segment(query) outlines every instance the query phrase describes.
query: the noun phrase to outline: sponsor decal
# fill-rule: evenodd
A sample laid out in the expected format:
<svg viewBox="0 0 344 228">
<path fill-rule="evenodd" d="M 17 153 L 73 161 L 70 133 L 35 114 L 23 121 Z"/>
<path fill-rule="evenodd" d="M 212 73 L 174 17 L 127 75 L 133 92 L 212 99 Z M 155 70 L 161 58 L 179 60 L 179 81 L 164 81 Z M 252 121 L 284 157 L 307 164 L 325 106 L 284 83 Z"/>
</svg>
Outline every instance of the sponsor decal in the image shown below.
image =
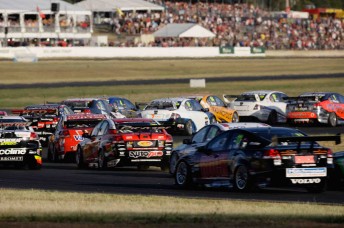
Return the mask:
<svg viewBox="0 0 344 228">
<path fill-rule="evenodd" d="M 83 139 L 82 135 L 74 135 L 75 142 L 76 141 L 83 141 Z"/>
<path fill-rule="evenodd" d="M 18 157 L 19 156 L 16 157 L 12 156 L 10 157 L 0 157 L 0 161 L 23 161 L 23 157 L 22 156 Z"/>
<path fill-rule="evenodd" d="M 327 169 L 324 167 L 321 167 L 317 168 L 287 168 L 286 171 L 286 177 L 326 177 L 327 175 Z"/>
<path fill-rule="evenodd" d="M 144 157 L 148 158 L 153 157 L 159 157 L 163 156 L 163 152 L 161 151 L 130 151 L 129 153 L 129 157 L 135 158 Z"/>
<path fill-rule="evenodd" d="M 0 149 L 0 155 L 25 155 L 26 151 L 26 149 L 24 148 L 11 148 L 9 149 Z"/>
<path fill-rule="evenodd" d="M 153 145 L 153 142 L 149 141 L 139 141 L 137 144 L 141 147 L 148 147 Z"/>
<path fill-rule="evenodd" d="M 16 142 L 0 142 L 1 147 L 2 146 L 11 145 L 15 145 L 18 143 Z"/>
<path fill-rule="evenodd" d="M 10 138 L 12 139 L 7 138 L 5 139 L 0 139 L 0 143 L 6 142 L 4 143 L 11 142 L 19 142 L 23 139 Z M 5 144 L 3 145 L 8 145 L 9 144 Z M 2 145 L 4 144 L 0 144 Z"/>
<path fill-rule="evenodd" d="M 319 178 L 313 178 L 311 179 L 291 179 L 292 184 L 316 184 L 321 182 L 321 179 Z"/>
</svg>

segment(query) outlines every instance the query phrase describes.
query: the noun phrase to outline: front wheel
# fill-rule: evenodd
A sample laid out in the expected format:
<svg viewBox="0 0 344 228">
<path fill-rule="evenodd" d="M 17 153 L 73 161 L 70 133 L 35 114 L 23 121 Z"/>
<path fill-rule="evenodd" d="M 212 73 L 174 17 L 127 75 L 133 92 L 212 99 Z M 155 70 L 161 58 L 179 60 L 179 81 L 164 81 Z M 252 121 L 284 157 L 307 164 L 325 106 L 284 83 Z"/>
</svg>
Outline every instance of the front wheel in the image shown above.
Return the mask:
<svg viewBox="0 0 344 228">
<path fill-rule="evenodd" d="M 331 112 L 329 116 L 328 122 L 331 127 L 336 127 L 337 125 L 337 117 L 336 113 L 332 112 Z"/>
<path fill-rule="evenodd" d="M 249 176 L 247 167 L 243 165 L 241 165 L 237 167 L 234 174 L 234 188 L 239 191 L 247 191 L 249 188 Z"/>
<path fill-rule="evenodd" d="M 178 155 L 176 153 L 172 153 L 172 154 L 170 158 L 169 172 L 171 175 L 175 175 L 174 174 L 176 170 L 176 167 L 178 159 Z"/>
<path fill-rule="evenodd" d="M 189 166 L 185 161 L 182 161 L 177 164 L 177 165 L 175 173 L 175 184 L 180 187 L 185 188 L 186 188 L 190 187 L 192 183 L 191 170 Z"/>
</svg>

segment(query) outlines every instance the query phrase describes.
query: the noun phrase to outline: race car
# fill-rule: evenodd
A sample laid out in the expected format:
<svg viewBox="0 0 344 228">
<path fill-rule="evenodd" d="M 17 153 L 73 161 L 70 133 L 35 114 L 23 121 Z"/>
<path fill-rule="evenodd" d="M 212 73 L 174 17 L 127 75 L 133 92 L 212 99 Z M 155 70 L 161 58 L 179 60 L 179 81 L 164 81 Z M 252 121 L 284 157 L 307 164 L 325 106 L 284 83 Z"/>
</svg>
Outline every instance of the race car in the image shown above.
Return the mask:
<svg viewBox="0 0 344 228">
<path fill-rule="evenodd" d="M 18 114 L 26 119 L 31 122 L 32 127 L 38 135 L 43 146 L 47 145 L 49 141 L 49 138 L 55 131 L 56 126 L 61 116 L 75 113 L 67 106 L 59 104 L 40 104 L 38 105 L 31 105 L 24 108 L 24 110 L 12 110 L 12 113 Z"/>
<path fill-rule="evenodd" d="M 287 99 L 291 102 L 287 106 L 287 120 L 290 124 L 309 123 L 316 123 L 327 124 L 333 127 L 344 124 L 344 96 L 337 93 L 327 92 L 315 92 L 313 93 L 304 93 L 297 97 L 291 97 Z"/>
<path fill-rule="evenodd" d="M 86 113 L 101 114 L 105 114 L 115 118 L 124 118 L 125 116 L 118 112 L 115 112 L 112 107 L 111 108 L 109 104 L 105 98 L 73 98 L 62 101 L 61 103 L 66 105 L 70 107 L 75 113 Z"/>
<path fill-rule="evenodd" d="M 173 149 L 170 158 L 169 170 L 170 174 L 174 175 L 177 162 L 180 157 L 184 156 L 189 153 L 194 153 L 200 146 L 204 145 L 216 136 L 221 133 L 228 130 L 241 128 L 264 127 L 270 127 L 269 125 L 262 123 L 257 123 L 242 122 L 238 123 L 216 123 L 208 125 L 204 127 L 199 131 L 193 135 L 191 139 L 188 138 L 183 140 L 183 144 L 180 145 Z"/>
<path fill-rule="evenodd" d="M 18 116 L 0 116 L 0 164 L 7 166 L 13 165 L 13 166 L 21 168 L 28 166 L 29 169 L 40 169 L 42 165 L 42 148 L 39 139 L 38 135 L 36 134 L 28 121 L 22 117 Z"/>
<path fill-rule="evenodd" d="M 111 96 L 107 98 L 108 103 L 112 106 L 114 110 L 116 110 L 128 118 L 134 118 L 141 117 L 141 112 L 139 108 L 130 101 L 127 99 L 120 97 Z"/>
<path fill-rule="evenodd" d="M 321 192 L 325 190 L 327 181 L 328 169 L 333 169 L 333 154 L 331 149 L 319 145 L 316 141 L 335 141 L 338 145 L 341 141 L 340 135 L 330 136 L 308 136 L 304 133 L 294 128 L 272 127 L 261 127 L 255 128 L 235 129 L 223 132 L 215 137 L 205 145 L 200 147 L 193 153 L 188 153 L 184 156 L 180 157 L 177 163 L 175 174 L 175 182 L 178 187 L 189 187 L 193 184 L 199 184 L 210 187 L 226 187 L 233 188 L 239 191 L 247 191 L 255 188 L 278 187 L 291 187 L 304 188 L 310 192 Z"/>
<path fill-rule="evenodd" d="M 187 135 L 191 135 L 199 130 L 203 127 L 211 123 L 216 122 L 215 116 L 206 109 L 202 108 L 202 107 L 197 101 L 193 99 L 180 97 L 174 98 L 167 98 L 157 99 L 152 101 L 145 107 L 141 113 L 143 118 L 151 118 L 157 121 L 164 126 L 168 127 L 168 131 L 171 133 L 181 133 Z"/>
<path fill-rule="evenodd" d="M 288 96 L 282 92 L 276 91 L 259 90 L 257 91 L 252 91 L 243 93 L 240 95 L 223 95 L 225 102 L 229 104 L 229 107 L 237 111 L 240 117 L 240 121 L 259 121 L 274 125 L 278 123 L 286 123 L 286 109 L 287 103 L 284 99 Z"/>
<path fill-rule="evenodd" d="M 84 136 L 85 139 L 79 143 L 77 150 L 76 161 L 78 168 L 89 167 L 95 167 L 99 169 L 105 169 L 109 167 L 124 166 L 137 166 L 140 170 L 147 169 L 151 166 L 158 166 L 163 170 L 167 170 L 169 158 L 173 145 L 173 139 L 171 135 L 167 133 L 165 129 L 155 121 L 151 119 L 137 118 L 128 119 L 124 118 L 121 119 L 106 119 L 99 123 L 93 130 L 89 136 Z"/>
<path fill-rule="evenodd" d="M 109 116 L 102 114 L 78 113 L 80 114 L 76 114 L 66 115 L 61 118 L 60 119 L 56 127 L 55 133 L 49 138 L 48 149 L 48 160 L 56 162 L 60 160 L 69 160 L 66 158 L 70 158 L 70 160 L 74 160 L 77 147 L 79 142 L 83 141 L 83 134 L 86 132 L 91 132 L 95 125 Z"/>
<path fill-rule="evenodd" d="M 239 117 L 238 113 L 234 110 L 226 106 L 224 102 L 218 97 L 213 95 L 206 95 L 204 96 L 191 96 L 188 98 L 192 98 L 196 100 L 200 103 L 203 108 L 208 109 L 212 113 L 213 113 L 215 117 L 217 122 L 222 123 L 239 122 Z"/>
</svg>

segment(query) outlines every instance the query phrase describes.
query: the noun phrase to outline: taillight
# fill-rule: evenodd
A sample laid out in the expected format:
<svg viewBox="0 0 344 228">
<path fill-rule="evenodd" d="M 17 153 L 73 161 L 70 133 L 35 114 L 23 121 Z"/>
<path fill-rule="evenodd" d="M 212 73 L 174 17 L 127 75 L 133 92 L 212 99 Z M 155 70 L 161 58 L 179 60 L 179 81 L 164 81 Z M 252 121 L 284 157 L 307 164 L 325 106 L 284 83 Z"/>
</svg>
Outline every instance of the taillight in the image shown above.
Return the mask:
<svg viewBox="0 0 344 228">
<path fill-rule="evenodd" d="M 86 109 L 82 112 L 87 113 L 91 113 L 91 110 L 90 109 Z"/>
<path fill-rule="evenodd" d="M 166 142 L 173 142 L 173 138 L 172 135 L 168 134 L 166 134 Z"/>
<path fill-rule="evenodd" d="M 180 118 L 180 115 L 176 113 L 172 113 L 171 115 L 171 119 L 176 119 Z"/>
<path fill-rule="evenodd" d="M 277 166 L 282 164 L 281 156 L 279 152 L 277 152 L 279 151 L 274 149 L 271 149 L 264 151 L 264 155 L 263 158 L 266 159 L 273 159 L 273 164 Z"/>
<path fill-rule="evenodd" d="M 108 132 L 110 134 L 117 134 L 118 133 L 116 129 L 109 129 Z"/>
<path fill-rule="evenodd" d="M 121 141 L 122 141 L 122 136 L 115 136 L 114 139 L 115 143 Z"/>
<path fill-rule="evenodd" d="M 319 108 L 317 107 L 321 107 L 320 103 L 316 103 L 313 105 L 313 109 L 316 110 Z"/>
<path fill-rule="evenodd" d="M 333 151 L 330 149 L 328 149 L 327 154 L 327 164 L 333 164 Z"/>
<path fill-rule="evenodd" d="M 37 140 L 38 138 L 38 137 L 37 133 L 33 132 L 31 132 L 30 135 L 30 140 Z"/>
<path fill-rule="evenodd" d="M 261 107 L 257 104 L 256 104 L 253 109 L 254 110 L 259 110 L 260 108 Z"/>
<path fill-rule="evenodd" d="M 57 124 L 59 120 L 60 119 L 56 117 L 54 118 L 53 119 L 53 123 L 56 124 Z"/>
</svg>

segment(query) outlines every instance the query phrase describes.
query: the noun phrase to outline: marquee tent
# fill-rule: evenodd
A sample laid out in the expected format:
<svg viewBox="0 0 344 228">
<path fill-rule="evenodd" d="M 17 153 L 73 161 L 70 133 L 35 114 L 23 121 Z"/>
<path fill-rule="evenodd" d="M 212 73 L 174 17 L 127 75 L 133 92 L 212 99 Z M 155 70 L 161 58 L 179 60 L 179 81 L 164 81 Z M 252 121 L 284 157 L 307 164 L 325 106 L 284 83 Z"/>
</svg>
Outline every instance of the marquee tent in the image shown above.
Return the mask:
<svg viewBox="0 0 344 228">
<path fill-rule="evenodd" d="M 211 38 L 215 37 L 215 34 L 203 27 L 197 24 L 187 23 L 183 23 L 181 24 L 168 24 L 159 30 L 154 33 L 154 37 L 181 37 L 200 38 Z"/>
<path fill-rule="evenodd" d="M 129 0 L 131 1 L 125 0 L 85 0 L 75 4 L 76 5 L 85 9 L 89 10 L 93 12 L 106 12 L 115 11 L 119 9 L 122 11 L 163 11 L 164 7 L 145 1 L 141 0 Z"/>
</svg>

